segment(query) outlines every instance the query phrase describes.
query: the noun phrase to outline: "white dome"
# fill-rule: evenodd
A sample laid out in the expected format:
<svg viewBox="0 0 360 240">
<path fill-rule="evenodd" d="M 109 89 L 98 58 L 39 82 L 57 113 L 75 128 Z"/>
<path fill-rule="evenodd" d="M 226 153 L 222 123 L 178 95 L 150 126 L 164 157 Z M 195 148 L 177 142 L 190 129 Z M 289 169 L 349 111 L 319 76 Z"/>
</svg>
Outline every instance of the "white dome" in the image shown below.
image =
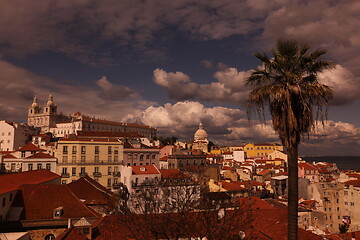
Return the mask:
<svg viewBox="0 0 360 240">
<path fill-rule="evenodd" d="M 199 129 L 195 132 L 194 137 L 195 142 L 197 140 L 207 140 L 208 135 L 207 133 L 203 128 L 203 126 L 201 122 L 199 125 Z"/>
</svg>

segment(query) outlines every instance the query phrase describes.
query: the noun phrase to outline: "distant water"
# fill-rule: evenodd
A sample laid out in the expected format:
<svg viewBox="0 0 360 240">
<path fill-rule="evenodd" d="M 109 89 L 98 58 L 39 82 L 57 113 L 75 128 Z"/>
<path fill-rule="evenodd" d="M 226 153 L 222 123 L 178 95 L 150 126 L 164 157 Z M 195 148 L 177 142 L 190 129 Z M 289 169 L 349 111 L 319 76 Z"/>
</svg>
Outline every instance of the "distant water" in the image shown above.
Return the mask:
<svg viewBox="0 0 360 240">
<path fill-rule="evenodd" d="M 308 162 L 314 162 L 312 161 L 319 162 L 323 162 L 336 163 L 338 168 L 341 170 L 353 169 L 354 170 L 360 171 L 360 156 L 312 156 L 303 156 L 302 159 Z"/>
</svg>

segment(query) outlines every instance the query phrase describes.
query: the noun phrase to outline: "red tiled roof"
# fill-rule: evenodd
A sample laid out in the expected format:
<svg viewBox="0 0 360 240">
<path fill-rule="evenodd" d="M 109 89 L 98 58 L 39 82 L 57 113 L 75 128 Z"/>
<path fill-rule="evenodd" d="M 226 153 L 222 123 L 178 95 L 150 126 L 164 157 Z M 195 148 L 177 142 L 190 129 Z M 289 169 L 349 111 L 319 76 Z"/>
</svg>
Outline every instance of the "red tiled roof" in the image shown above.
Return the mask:
<svg viewBox="0 0 360 240">
<path fill-rule="evenodd" d="M 262 176 L 267 174 L 272 171 L 269 169 L 265 169 L 263 170 L 257 174 Z"/>
<path fill-rule="evenodd" d="M 277 209 L 269 203 L 257 197 L 241 197 L 243 198 L 238 198 L 237 197 L 236 202 L 239 203 L 240 207 L 244 209 L 254 210 L 259 209 Z"/>
<path fill-rule="evenodd" d="M 77 136 L 82 137 L 103 137 L 116 138 L 131 137 L 135 138 L 142 137 L 144 136 L 136 132 L 120 132 L 102 131 L 77 131 Z"/>
<path fill-rule="evenodd" d="M 25 159 L 35 159 L 44 158 L 46 159 L 51 158 L 55 158 L 55 157 L 49 154 L 44 153 L 40 152 L 39 153 L 35 153 L 35 154 L 28 157 Z"/>
<path fill-rule="evenodd" d="M 163 156 L 165 157 L 162 157 L 158 160 L 163 161 L 167 161 L 168 160 L 168 156 Z"/>
<path fill-rule="evenodd" d="M 68 228 L 61 234 L 57 237 L 56 238 L 55 240 L 89 240 L 79 229 L 74 227 L 75 226 L 70 226 L 72 227 Z"/>
<path fill-rule="evenodd" d="M 4 158 L 7 158 L 16 159 L 16 157 L 9 153 L 10 154 L 6 154 L 2 157 Z"/>
<path fill-rule="evenodd" d="M 230 182 L 223 180 L 221 181 L 222 187 L 223 188 L 228 191 L 240 191 L 245 190 L 247 189 L 243 187 L 238 183 L 240 182 Z"/>
<path fill-rule="evenodd" d="M 166 179 L 170 179 L 189 178 L 189 176 L 178 169 L 160 169 L 161 177 Z"/>
<path fill-rule="evenodd" d="M 360 231 L 355 231 L 357 232 L 349 232 L 341 234 L 340 233 L 338 234 L 334 234 L 326 235 L 326 238 L 330 240 L 347 240 L 349 239 L 360 240 Z"/>
<path fill-rule="evenodd" d="M 28 144 L 19 149 L 18 151 L 47 151 L 43 149 L 42 149 L 31 143 L 28 143 Z"/>
<path fill-rule="evenodd" d="M 264 183 L 253 180 L 249 180 L 251 181 L 243 181 L 239 182 L 240 184 L 241 185 L 245 187 L 246 188 L 249 184 L 249 182 L 251 187 L 256 186 L 262 186 L 266 185 Z"/>
<path fill-rule="evenodd" d="M 111 203 L 113 198 L 114 198 L 114 194 L 110 191 L 108 190 L 96 181 L 89 177 L 90 176 L 85 176 L 73 182 L 68 184 L 67 187 L 80 199 L 82 199 L 85 204 L 90 205 L 99 204 L 103 205 Z"/>
<path fill-rule="evenodd" d="M 92 210 L 86 206 L 74 195 L 66 185 L 24 185 L 20 186 L 22 202 L 16 200 L 16 207 L 24 207 L 24 220 L 53 219 L 53 211 L 59 207 L 63 207 L 63 214 L 60 218 L 64 219 L 70 218 L 93 217 L 98 217 L 98 215 Z"/>
<path fill-rule="evenodd" d="M 358 180 L 350 180 L 343 183 L 347 186 L 348 186 L 352 185 L 358 187 L 360 187 L 360 179 L 356 179 Z"/>
<path fill-rule="evenodd" d="M 155 165 L 144 165 L 140 166 L 133 166 L 132 169 L 132 174 L 134 175 L 151 174 L 160 174 L 159 170 L 157 169 Z"/>
<path fill-rule="evenodd" d="M 71 141 L 88 142 L 120 142 L 116 139 L 108 138 L 83 138 L 71 137 L 65 138 L 67 137 L 64 137 L 60 139 L 59 142 L 66 141 Z"/>
<path fill-rule="evenodd" d="M 38 170 L 36 170 L 16 173 L 12 173 L 0 175 L 0 194 L 12 191 L 19 189 L 20 185 L 23 184 L 42 184 L 56 179 L 60 179 L 60 176 L 48 170 L 42 169 Z"/>
<path fill-rule="evenodd" d="M 316 167 L 308 163 L 300 163 L 299 162 L 298 167 L 306 170 L 318 170 Z"/>
</svg>

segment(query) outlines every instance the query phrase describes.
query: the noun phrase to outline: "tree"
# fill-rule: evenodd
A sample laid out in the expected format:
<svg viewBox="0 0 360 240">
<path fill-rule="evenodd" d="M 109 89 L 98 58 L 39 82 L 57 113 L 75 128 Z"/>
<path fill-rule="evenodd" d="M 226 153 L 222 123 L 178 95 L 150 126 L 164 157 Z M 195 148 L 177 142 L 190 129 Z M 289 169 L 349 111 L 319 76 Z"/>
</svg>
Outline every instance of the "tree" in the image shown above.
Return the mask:
<svg viewBox="0 0 360 240">
<path fill-rule="evenodd" d="M 297 239 L 298 184 L 298 146 L 302 137 L 309 134 L 315 128 L 316 120 L 320 120 L 324 126 L 324 119 L 327 115 L 328 101 L 332 98 L 333 92 L 329 86 L 319 83 L 317 74 L 326 69 L 330 69 L 334 67 L 334 63 L 321 59 L 327 50 L 319 49 L 309 53 L 310 46 L 293 40 L 278 40 L 275 48 L 271 52 L 274 57 L 270 58 L 264 53 L 258 53 L 254 55 L 264 64 L 253 72 L 246 80 L 246 85 L 253 88 L 249 95 L 248 102 L 248 115 L 250 120 L 251 113 L 255 111 L 259 116 L 261 121 L 265 122 L 264 107 L 268 106 L 272 119 L 274 130 L 278 133 L 282 143 L 287 148 L 288 162 L 288 239 Z"/>
</svg>

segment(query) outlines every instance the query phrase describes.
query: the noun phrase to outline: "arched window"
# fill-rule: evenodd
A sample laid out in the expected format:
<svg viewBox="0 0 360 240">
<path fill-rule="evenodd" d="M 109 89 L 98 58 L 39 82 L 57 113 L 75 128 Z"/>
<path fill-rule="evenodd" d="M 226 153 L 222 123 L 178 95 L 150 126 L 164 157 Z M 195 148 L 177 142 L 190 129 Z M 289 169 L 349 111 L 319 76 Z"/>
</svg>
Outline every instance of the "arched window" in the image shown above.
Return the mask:
<svg viewBox="0 0 360 240">
<path fill-rule="evenodd" d="M 54 240 L 55 238 L 56 237 L 52 234 L 47 234 L 49 235 L 46 235 L 44 239 L 47 240 Z"/>
</svg>

